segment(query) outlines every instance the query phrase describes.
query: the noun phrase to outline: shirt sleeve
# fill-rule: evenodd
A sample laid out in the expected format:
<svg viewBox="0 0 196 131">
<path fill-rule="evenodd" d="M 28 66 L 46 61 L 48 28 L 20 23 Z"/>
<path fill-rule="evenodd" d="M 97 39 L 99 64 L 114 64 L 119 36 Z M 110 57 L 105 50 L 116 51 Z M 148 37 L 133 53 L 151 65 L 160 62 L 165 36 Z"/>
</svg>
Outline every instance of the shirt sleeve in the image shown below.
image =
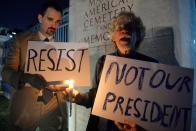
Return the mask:
<svg viewBox="0 0 196 131">
<path fill-rule="evenodd" d="M 94 102 L 96 95 L 99 83 L 101 76 L 102 71 L 105 60 L 105 55 L 101 57 L 100 57 L 97 62 L 96 65 L 94 76 L 93 82 L 91 83 L 93 83 L 93 87 L 88 91 L 90 92 L 84 93 L 80 93 L 76 98 L 76 103 L 80 105 L 82 105 L 88 108 L 91 107 L 93 107 Z"/>
</svg>

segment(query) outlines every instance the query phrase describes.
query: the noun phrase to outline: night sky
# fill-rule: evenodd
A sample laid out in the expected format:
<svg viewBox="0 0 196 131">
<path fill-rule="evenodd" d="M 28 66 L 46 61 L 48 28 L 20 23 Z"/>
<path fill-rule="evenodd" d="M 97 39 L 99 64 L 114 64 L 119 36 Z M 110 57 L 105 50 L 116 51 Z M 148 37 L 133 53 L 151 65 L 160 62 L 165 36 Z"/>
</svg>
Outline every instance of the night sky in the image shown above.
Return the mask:
<svg viewBox="0 0 196 131">
<path fill-rule="evenodd" d="M 2 0 L 0 3 L 0 27 L 7 27 L 11 29 L 21 29 L 23 30 L 29 27 L 29 26 L 37 23 L 37 15 L 40 8 L 43 2 L 47 0 Z M 68 7 L 69 0 L 57 0 L 55 1 L 59 1 L 62 7 L 63 8 Z"/>
</svg>

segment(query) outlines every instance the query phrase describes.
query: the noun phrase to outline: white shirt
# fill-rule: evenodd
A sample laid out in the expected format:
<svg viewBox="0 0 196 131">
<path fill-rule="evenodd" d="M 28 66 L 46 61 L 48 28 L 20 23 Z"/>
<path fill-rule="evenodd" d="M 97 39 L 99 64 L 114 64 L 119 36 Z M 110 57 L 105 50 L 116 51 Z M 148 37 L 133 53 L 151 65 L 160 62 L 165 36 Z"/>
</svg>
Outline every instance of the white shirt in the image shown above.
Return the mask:
<svg viewBox="0 0 196 131">
<path fill-rule="evenodd" d="M 50 42 L 54 42 L 54 37 L 52 36 L 48 37 L 44 36 L 40 31 L 38 32 L 40 39 L 40 40 L 44 41 L 47 37 L 48 38 Z"/>
</svg>

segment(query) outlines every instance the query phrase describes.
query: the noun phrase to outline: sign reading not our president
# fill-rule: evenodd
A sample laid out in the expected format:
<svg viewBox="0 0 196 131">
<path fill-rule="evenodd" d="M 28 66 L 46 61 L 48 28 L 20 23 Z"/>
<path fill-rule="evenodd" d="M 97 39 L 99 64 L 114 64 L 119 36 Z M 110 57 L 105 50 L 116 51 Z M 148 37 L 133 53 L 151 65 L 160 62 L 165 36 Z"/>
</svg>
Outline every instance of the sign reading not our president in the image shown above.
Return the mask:
<svg viewBox="0 0 196 131">
<path fill-rule="evenodd" d="M 57 81 L 70 80 L 70 79 L 74 80 L 74 85 L 77 86 L 89 86 L 90 84 L 90 74 L 89 59 L 89 55 L 88 44 L 86 43 L 73 43 L 53 42 L 31 41 L 29 41 L 28 46 L 26 57 L 25 71 L 26 73 L 39 74 L 43 75 L 44 78 L 48 81 Z"/>
<path fill-rule="evenodd" d="M 109 119 L 121 122 L 123 123 L 125 119 L 134 121 L 140 126 L 148 130 L 153 131 L 186 131 L 190 130 L 191 118 L 192 99 L 193 87 L 193 70 L 191 69 L 148 62 L 113 56 L 108 55 L 106 58 L 100 81 L 98 90 L 92 112 L 92 114 L 100 116 Z"/>
</svg>

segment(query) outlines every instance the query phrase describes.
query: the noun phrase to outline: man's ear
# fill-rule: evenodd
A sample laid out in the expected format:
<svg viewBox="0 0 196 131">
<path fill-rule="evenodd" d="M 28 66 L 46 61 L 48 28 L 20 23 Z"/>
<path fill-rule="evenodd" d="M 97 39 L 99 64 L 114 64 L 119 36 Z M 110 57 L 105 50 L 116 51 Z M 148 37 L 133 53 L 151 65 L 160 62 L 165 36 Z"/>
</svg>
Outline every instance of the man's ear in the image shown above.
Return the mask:
<svg viewBox="0 0 196 131">
<path fill-rule="evenodd" d="M 112 42 L 113 44 L 116 49 L 118 49 L 116 44 L 113 40 Z"/>
<path fill-rule="evenodd" d="M 41 14 L 40 15 L 39 13 L 38 18 L 39 23 L 42 23 L 42 18 L 43 18 Z"/>
<path fill-rule="evenodd" d="M 114 38 L 115 40 L 114 35 L 112 32 L 110 35 L 111 42 L 115 45 L 116 45 Z"/>
<path fill-rule="evenodd" d="M 117 48 L 116 43 L 111 37 L 111 41 L 115 48 Z"/>
</svg>

